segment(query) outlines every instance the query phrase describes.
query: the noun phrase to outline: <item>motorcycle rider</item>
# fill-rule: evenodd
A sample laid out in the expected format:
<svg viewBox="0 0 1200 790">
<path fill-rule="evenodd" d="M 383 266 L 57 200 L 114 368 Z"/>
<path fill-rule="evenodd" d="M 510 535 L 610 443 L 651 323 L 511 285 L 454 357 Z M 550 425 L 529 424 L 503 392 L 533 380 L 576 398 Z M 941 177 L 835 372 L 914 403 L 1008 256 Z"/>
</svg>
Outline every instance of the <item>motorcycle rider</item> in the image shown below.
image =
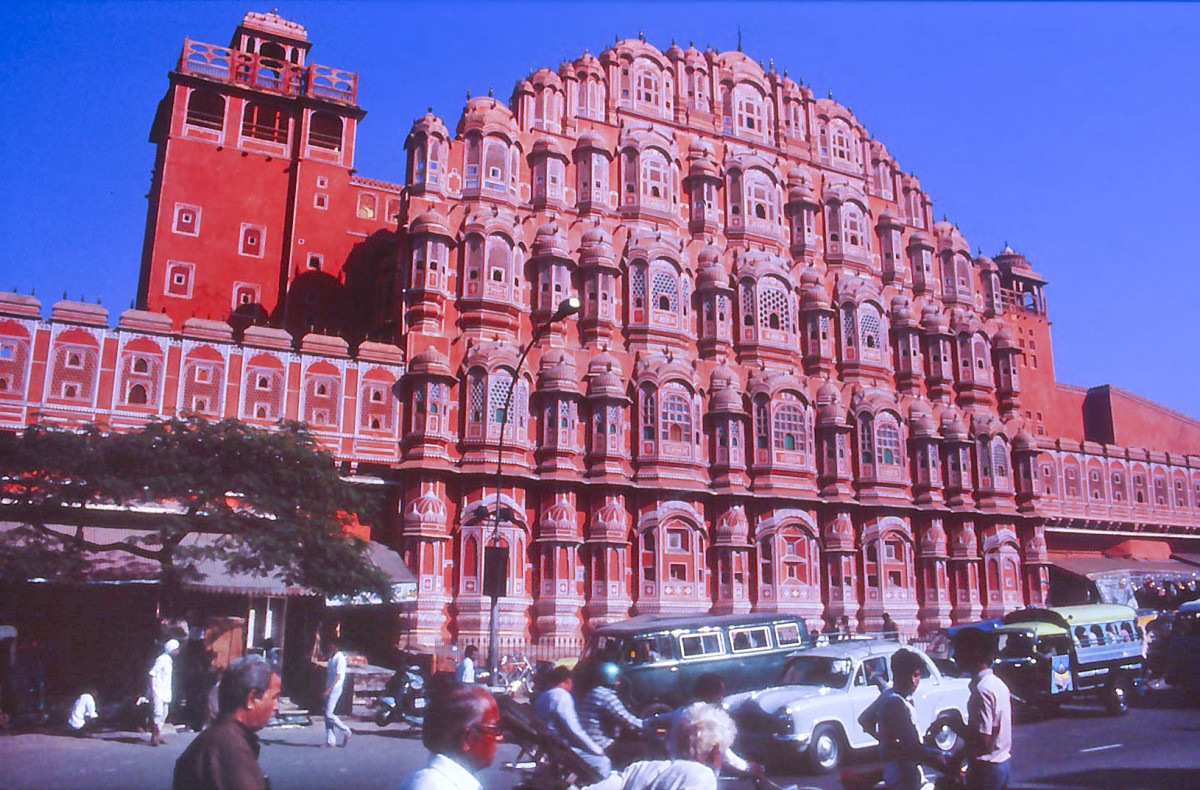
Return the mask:
<svg viewBox="0 0 1200 790">
<path fill-rule="evenodd" d="M 924 783 L 920 765 L 945 766 L 947 756 L 941 751 L 924 745 L 917 729 L 912 696 L 920 683 L 925 664 L 919 653 L 902 647 L 892 655 L 891 662 L 893 683 L 859 717 L 860 726 L 880 742 L 880 755 L 885 762 L 883 774 L 885 786 L 897 790 L 919 790 Z"/>
<path fill-rule="evenodd" d="M 599 745 L 595 743 L 583 729 L 578 717 L 574 698 L 571 693 L 574 684 L 571 670 L 564 666 L 554 666 L 546 675 L 546 689 L 534 700 L 533 713 L 551 733 L 567 743 L 576 754 L 591 766 L 602 776 L 609 775 L 611 768 L 611 762 Z"/>
<path fill-rule="evenodd" d="M 644 721 L 630 713 L 619 698 L 615 689 L 621 672 L 615 663 L 604 662 L 595 666 L 590 673 L 591 687 L 579 703 L 579 717 L 585 731 L 597 745 L 602 748 L 617 768 L 648 756 L 646 748 L 642 744 L 622 739 L 624 733 L 640 733 L 645 727 Z"/>
</svg>

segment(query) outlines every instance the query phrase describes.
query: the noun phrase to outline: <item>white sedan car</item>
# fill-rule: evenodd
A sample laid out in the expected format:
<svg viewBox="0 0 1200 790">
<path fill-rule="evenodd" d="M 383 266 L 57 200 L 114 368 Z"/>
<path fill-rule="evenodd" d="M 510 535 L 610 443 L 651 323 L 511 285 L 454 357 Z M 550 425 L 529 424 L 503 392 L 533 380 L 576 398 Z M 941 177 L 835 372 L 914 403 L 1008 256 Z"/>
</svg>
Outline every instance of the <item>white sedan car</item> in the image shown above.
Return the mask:
<svg viewBox="0 0 1200 790">
<path fill-rule="evenodd" d="M 877 741 L 863 730 L 857 719 L 890 682 L 890 656 L 902 646 L 893 641 L 871 640 L 842 642 L 806 651 L 788 658 L 781 686 L 729 696 L 723 702 L 739 726 L 738 747 L 750 757 L 792 765 L 796 758 L 804 758 L 812 769 L 823 773 L 837 769 L 848 750 L 877 746 Z M 925 670 L 914 696 L 918 732 L 934 731 L 938 748 L 952 749 L 958 738 L 944 722 L 956 714 L 965 720 L 969 692 L 967 679 L 945 676 L 923 652 L 910 647 L 925 659 Z"/>
</svg>

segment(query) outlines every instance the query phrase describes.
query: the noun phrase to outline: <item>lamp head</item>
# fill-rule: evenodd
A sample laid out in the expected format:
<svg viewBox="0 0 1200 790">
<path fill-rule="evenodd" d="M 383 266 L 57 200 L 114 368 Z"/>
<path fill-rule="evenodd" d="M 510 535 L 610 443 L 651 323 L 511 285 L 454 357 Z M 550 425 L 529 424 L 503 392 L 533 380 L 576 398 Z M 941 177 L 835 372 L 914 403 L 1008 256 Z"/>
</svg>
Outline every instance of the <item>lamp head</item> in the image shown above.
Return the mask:
<svg viewBox="0 0 1200 790">
<path fill-rule="evenodd" d="M 581 308 L 581 303 L 578 297 L 572 296 L 562 301 L 550 319 L 549 323 L 555 323 L 579 312 Z"/>
</svg>

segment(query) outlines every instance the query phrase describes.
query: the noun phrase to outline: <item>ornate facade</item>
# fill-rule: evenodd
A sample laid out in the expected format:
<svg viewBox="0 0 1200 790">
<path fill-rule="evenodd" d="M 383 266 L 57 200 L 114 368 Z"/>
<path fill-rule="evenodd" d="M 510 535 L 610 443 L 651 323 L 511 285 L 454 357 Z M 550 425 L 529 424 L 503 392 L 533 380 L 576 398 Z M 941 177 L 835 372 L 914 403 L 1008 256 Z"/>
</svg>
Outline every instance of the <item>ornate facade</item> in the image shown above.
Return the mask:
<svg viewBox="0 0 1200 790">
<path fill-rule="evenodd" d="M 1200 456 L 1200 423 L 1107 387 L 1086 391 L 1054 382 L 1045 282 L 1011 247 L 992 258 L 973 252 L 955 225 L 934 221 L 930 199 L 848 109 L 742 54 L 626 41 L 519 81 L 508 104 L 491 96 L 468 99 L 454 132 L 429 112 L 412 124 L 404 185 L 363 179 L 353 172 L 356 74 L 308 64 L 305 29 L 271 15 L 249 14 L 228 49 L 188 41 L 151 133 L 159 152 L 138 307 L 110 331 L 95 307 L 59 302 L 47 324 L 27 297 L 0 297 L 0 425 L 17 430 L 37 412 L 57 420 L 99 417 L 119 426 L 184 410 L 269 424 L 282 417 L 306 419 L 342 460 L 395 486 L 396 523 L 386 530 L 420 578 L 412 641 L 485 643 L 491 601 L 483 594 L 485 549 L 497 540 L 509 548 L 508 589 L 497 610 L 502 643 L 572 653 L 589 628 L 633 614 L 785 610 L 877 630 L 885 611 L 909 634 L 1046 602 L 1049 540 L 1059 531 L 1187 537 L 1200 528 Z M 582 300 L 579 315 L 533 335 L 567 296 Z M 232 197 L 212 176 L 256 186 Z M 501 486 L 495 476 L 504 431 Z"/>
</svg>

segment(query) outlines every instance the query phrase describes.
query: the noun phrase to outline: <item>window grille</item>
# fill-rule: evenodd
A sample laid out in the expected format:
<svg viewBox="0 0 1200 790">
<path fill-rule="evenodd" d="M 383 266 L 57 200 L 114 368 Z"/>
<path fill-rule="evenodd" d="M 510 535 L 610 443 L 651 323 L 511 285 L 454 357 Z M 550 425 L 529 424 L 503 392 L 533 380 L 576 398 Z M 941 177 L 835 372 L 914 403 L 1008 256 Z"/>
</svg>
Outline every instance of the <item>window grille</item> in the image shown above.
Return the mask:
<svg viewBox="0 0 1200 790">
<path fill-rule="evenodd" d="M 661 439 L 673 442 L 685 442 L 690 441 L 691 433 L 691 406 L 684 396 L 677 394 L 664 395 L 662 406 L 662 428 Z"/>
<path fill-rule="evenodd" d="M 657 271 L 652 278 L 652 284 L 651 303 L 658 309 L 672 312 L 676 312 L 677 290 L 677 280 L 671 273 L 664 271 Z"/>
<path fill-rule="evenodd" d="M 774 444 L 776 450 L 797 451 L 804 451 L 806 440 L 804 417 L 803 411 L 798 405 L 785 403 L 776 408 L 774 424 Z"/>
<path fill-rule="evenodd" d="M 884 465 L 900 465 L 902 461 L 900 450 L 899 432 L 895 424 L 885 420 L 877 427 L 878 456 Z"/>
<path fill-rule="evenodd" d="M 764 328 L 778 329 L 787 332 L 791 331 L 790 303 L 786 293 L 776 288 L 765 288 L 760 290 L 759 296 L 761 307 L 759 318 L 760 325 Z"/>
</svg>

